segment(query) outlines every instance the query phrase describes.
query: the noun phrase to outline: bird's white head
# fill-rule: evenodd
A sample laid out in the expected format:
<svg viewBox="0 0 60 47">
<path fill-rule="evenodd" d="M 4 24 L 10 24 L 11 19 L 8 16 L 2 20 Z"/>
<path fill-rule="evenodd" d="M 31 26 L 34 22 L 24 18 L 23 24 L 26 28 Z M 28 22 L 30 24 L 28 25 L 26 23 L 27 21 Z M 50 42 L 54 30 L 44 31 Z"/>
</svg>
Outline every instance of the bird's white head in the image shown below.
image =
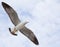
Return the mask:
<svg viewBox="0 0 60 47">
<path fill-rule="evenodd" d="M 24 21 L 24 25 L 30 22 L 28 22 L 28 21 Z"/>
</svg>

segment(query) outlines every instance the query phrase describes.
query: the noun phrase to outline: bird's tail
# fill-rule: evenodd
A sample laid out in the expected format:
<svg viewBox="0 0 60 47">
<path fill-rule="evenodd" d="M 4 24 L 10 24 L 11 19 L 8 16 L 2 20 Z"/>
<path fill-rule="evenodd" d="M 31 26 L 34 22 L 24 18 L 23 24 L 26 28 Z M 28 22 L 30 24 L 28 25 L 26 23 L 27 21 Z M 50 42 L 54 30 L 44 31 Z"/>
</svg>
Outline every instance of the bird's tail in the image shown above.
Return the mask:
<svg viewBox="0 0 60 47">
<path fill-rule="evenodd" d="M 10 33 L 15 36 L 17 36 L 17 34 L 13 33 L 11 30 L 11 28 L 9 28 Z"/>
</svg>

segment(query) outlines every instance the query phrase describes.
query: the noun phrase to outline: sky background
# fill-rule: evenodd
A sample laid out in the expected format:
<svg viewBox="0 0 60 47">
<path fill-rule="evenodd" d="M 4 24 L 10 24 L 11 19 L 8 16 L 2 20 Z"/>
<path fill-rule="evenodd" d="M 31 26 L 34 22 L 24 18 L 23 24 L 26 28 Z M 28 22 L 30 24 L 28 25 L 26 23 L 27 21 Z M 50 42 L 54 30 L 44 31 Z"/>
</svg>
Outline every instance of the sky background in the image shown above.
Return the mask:
<svg viewBox="0 0 60 47">
<path fill-rule="evenodd" d="M 0 0 L 0 47 L 60 47 L 60 0 Z M 9 27 L 13 28 L 11 27 L 15 27 L 14 26 L 10 20 L 7 14 L 3 8 L 1 4 L 1 2 L 4 2 L 8 4 L 12 7 L 13 7 L 16 12 L 17 12 L 20 19 L 21 20 L 23 21 L 28 20 L 29 22 L 29 23 L 25 25 L 32 30 L 37 38 L 39 42 L 39 45 L 36 45 L 30 41 L 27 37 L 22 34 L 23 33 L 18 32 L 18 36 L 15 36 L 11 35 L 8 29 Z"/>
</svg>

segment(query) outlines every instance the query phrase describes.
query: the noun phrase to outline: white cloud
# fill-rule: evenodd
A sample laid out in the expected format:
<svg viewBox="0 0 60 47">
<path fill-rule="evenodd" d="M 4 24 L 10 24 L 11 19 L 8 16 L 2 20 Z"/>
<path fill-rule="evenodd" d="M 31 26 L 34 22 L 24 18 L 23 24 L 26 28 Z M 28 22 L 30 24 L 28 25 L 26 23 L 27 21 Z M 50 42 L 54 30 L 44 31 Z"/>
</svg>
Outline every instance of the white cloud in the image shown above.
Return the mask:
<svg viewBox="0 0 60 47">
<path fill-rule="evenodd" d="M 45 0 L 45 2 L 41 2 L 36 4 L 36 7 L 33 9 L 32 14 L 34 17 L 36 22 L 36 21 L 39 28 L 36 29 L 39 30 L 38 34 L 39 34 L 39 37 L 38 38 L 40 37 L 41 45 L 42 45 L 42 47 L 56 47 L 58 43 L 59 44 L 59 42 L 57 42 L 57 44 L 56 44 L 56 40 L 60 39 L 58 36 L 58 34 L 56 34 L 57 32 L 60 32 L 58 30 L 60 30 L 60 22 L 59 21 L 60 21 L 60 16 L 59 15 L 60 15 L 59 11 L 60 12 L 60 4 L 55 2 L 54 0 Z M 55 39 L 57 39 L 55 40 Z M 55 44 L 55 46 L 54 45 Z M 55 32 L 56 32 L 56 33 Z M 39 33 L 40 33 L 40 34 Z M 60 35 L 59 36 L 60 36 Z M 55 36 L 55 37 L 54 36 Z M 54 38 L 53 38 L 54 37 Z M 56 37 L 57 37 L 57 38 Z M 55 42 L 55 43 L 54 42 Z M 60 46 L 60 45 L 59 45 Z"/>
<path fill-rule="evenodd" d="M 21 18 L 20 16 L 18 17 L 24 20 L 25 19 L 26 21 L 26 19 L 30 20 L 30 22 L 27 26 L 32 30 L 33 30 L 34 33 L 37 37 L 39 41 L 40 45 L 38 46 L 34 45 L 31 41 L 28 41 L 30 40 L 26 38 L 23 34 L 20 33 L 19 32 L 17 37 L 12 36 L 9 32 L 8 30 L 9 26 L 12 27 L 13 27 L 13 25 L 9 19 L 9 18 L 3 9 L 1 13 L 5 13 L 4 14 L 0 14 L 1 15 L 3 16 L 0 16 L 1 21 L 0 19 L 1 22 L 0 25 L 1 30 L 0 28 L 1 33 L 0 31 L 0 38 L 1 36 L 0 42 L 3 42 L 1 43 L 0 43 L 0 47 L 5 47 L 3 46 L 8 47 L 20 47 L 18 46 L 25 47 L 60 47 L 59 43 L 60 45 L 60 12 L 59 14 L 60 10 L 60 3 L 57 2 L 60 0 L 56 1 L 58 0 L 11 0 L 13 1 L 9 0 L 10 1 L 4 0 L 0 0 L 0 2 L 4 1 L 5 2 L 12 6 L 17 12 L 19 16 L 21 13 Z M 2 7 L 0 9 L 1 11 Z M 30 16 L 25 16 L 28 15 Z M 1 4 L 0 5 L 1 6 Z"/>
</svg>

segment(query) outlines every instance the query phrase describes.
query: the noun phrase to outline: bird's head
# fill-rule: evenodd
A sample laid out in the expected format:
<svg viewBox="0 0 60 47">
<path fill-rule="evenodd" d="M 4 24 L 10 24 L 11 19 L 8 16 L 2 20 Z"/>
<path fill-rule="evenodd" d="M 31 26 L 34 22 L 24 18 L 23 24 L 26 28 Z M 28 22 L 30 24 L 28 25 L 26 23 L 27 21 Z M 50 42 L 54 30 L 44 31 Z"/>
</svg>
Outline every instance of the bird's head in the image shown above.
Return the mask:
<svg viewBox="0 0 60 47">
<path fill-rule="evenodd" d="M 25 24 L 30 23 L 26 20 L 22 22 L 19 24 L 27 25 Z"/>
</svg>

